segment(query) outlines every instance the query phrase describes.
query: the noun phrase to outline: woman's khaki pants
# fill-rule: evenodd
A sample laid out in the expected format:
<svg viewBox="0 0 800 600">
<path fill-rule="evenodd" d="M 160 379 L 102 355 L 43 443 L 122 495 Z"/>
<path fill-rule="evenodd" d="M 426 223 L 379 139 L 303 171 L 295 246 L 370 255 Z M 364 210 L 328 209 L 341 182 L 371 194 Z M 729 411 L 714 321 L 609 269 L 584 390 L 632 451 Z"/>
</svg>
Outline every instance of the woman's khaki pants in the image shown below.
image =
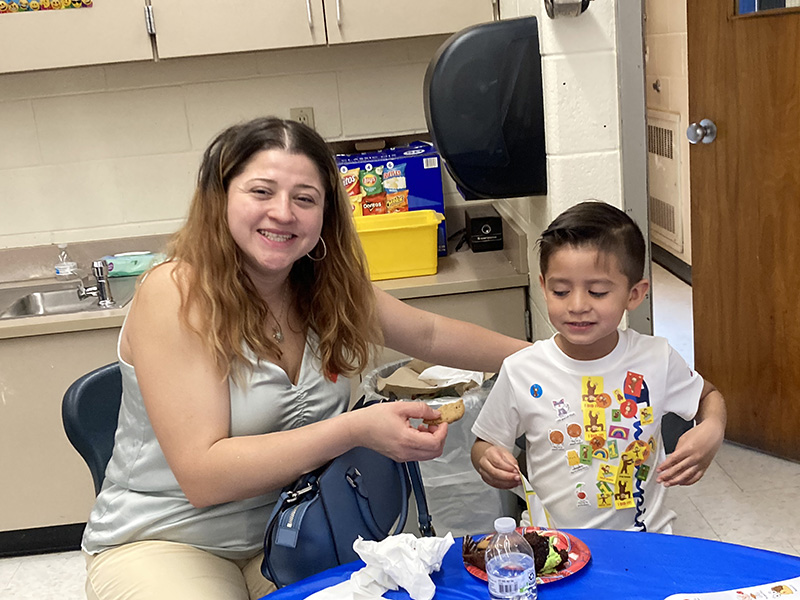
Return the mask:
<svg viewBox="0 0 800 600">
<path fill-rule="evenodd" d="M 86 554 L 87 572 L 86 592 L 88 600 L 255 600 L 275 590 L 275 585 L 263 577 L 260 570 L 263 553 L 249 559 L 237 560 L 225 559 L 188 545 L 161 541 L 142 541 L 107 550 L 94 556 Z"/>
</svg>

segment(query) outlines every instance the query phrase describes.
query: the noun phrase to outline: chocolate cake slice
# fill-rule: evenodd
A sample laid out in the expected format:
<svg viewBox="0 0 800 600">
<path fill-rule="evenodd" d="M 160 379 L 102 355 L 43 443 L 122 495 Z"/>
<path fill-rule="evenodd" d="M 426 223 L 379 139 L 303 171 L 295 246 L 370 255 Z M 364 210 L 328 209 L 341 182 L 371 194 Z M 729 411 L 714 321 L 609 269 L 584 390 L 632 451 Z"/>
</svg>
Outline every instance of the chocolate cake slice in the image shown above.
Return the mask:
<svg viewBox="0 0 800 600">
<path fill-rule="evenodd" d="M 462 557 L 465 563 L 473 565 L 481 570 L 486 571 L 485 556 L 485 550 L 486 544 L 484 544 L 480 547 L 471 536 L 465 534 L 462 544 Z M 481 541 L 482 544 L 486 540 L 488 540 L 488 536 Z"/>
<path fill-rule="evenodd" d="M 548 574 L 555 572 L 560 569 L 563 569 L 568 559 L 568 554 L 566 549 L 556 549 L 551 541 L 555 539 L 554 537 L 541 535 L 533 530 L 524 534 L 524 536 L 533 549 L 535 570 L 537 575 Z M 559 557 L 555 558 L 554 554 Z"/>
<path fill-rule="evenodd" d="M 525 538 L 532 547 L 534 555 L 534 563 L 537 576 L 551 574 L 565 567 L 568 560 L 568 555 L 565 549 L 558 550 L 552 544 L 550 540 L 555 539 L 532 531 L 524 534 Z M 476 543 L 470 535 L 465 535 L 462 544 L 462 556 L 465 563 L 470 564 L 484 571 L 486 570 L 485 557 L 485 550 L 488 545 L 490 536 L 485 537 Z"/>
</svg>

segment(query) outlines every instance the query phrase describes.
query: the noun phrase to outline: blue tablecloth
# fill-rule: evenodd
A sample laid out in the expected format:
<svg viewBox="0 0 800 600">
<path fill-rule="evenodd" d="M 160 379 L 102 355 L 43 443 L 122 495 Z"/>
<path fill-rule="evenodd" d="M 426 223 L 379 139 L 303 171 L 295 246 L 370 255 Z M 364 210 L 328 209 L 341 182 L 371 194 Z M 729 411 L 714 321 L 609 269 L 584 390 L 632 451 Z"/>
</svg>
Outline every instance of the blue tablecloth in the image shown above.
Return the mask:
<svg viewBox="0 0 800 600">
<path fill-rule="evenodd" d="M 793 556 L 731 544 L 681 536 L 602 530 L 566 530 L 586 543 L 593 556 L 582 570 L 564 579 L 538 586 L 540 599 L 585 600 L 595 597 L 620 598 L 628 600 L 661 600 L 674 593 L 710 592 L 763 584 L 800 576 L 800 557 Z M 461 557 L 461 541 L 460 537 L 446 555 L 441 570 L 431 576 L 437 588 L 435 600 L 489 599 L 486 583 L 466 572 Z M 315 592 L 343 581 L 365 565 L 360 560 L 324 572 L 282 589 L 268 596 L 268 600 L 301 600 Z M 410 596 L 402 590 L 386 592 L 385 598 L 407 600 Z"/>
</svg>

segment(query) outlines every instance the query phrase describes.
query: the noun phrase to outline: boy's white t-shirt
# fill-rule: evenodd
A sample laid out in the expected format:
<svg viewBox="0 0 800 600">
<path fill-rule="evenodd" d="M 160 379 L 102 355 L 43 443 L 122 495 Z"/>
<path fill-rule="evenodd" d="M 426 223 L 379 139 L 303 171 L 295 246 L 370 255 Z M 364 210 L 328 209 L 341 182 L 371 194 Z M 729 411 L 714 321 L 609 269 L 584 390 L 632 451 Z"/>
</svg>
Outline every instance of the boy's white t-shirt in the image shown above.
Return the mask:
<svg viewBox="0 0 800 600">
<path fill-rule="evenodd" d="M 526 437 L 527 477 L 545 507 L 552 528 L 596 528 L 670 533 L 675 514 L 664 505 L 666 488 L 656 482 L 656 468 L 665 458 L 660 426 L 663 414 L 672 412 L 688 420 L 694 419 L 704 381 L 663 338 L 643 335 L 631 330 L 619 330 L 619 342 L 610 354 L 598 360 L 578 361 L 563 353 L 552 338 L 537 342 L 507 358 L 472 430 L 477 437 L 510 450 L 521 435 Z M 626 451 L 626 464 L 621 464 L 622 456 Z"/>
</svg>

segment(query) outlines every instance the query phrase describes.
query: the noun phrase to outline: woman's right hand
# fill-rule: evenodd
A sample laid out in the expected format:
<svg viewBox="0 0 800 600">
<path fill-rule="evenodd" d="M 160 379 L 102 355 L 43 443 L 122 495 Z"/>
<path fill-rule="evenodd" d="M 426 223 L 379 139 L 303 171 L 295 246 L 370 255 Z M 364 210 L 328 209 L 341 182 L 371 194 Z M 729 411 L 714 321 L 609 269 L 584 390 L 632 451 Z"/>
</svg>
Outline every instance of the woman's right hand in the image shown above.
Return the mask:
<svg viewBox="0 0 800 600">
<path fill-rule="evenodd" d="M 365 446 L 399 462 L 428 460 L 442 455 L 447 432 L 447 424 L 429 426 L 422 424 L 415 428 L 411 424 L 410 419 L 436 419 L 440 413 L 422 402 L 410 402 L 398 401 L 377 404 L 350 412 L 350 423 L 354 446 Z"/>
</svg>

